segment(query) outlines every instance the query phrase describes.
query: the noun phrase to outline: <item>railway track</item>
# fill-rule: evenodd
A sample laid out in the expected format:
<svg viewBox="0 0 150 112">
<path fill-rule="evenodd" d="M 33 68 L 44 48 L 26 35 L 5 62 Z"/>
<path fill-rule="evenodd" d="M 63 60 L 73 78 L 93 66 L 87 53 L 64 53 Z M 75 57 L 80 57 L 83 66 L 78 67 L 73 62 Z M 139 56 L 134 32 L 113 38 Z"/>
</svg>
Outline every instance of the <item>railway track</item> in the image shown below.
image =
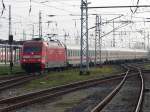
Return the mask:
<svg viewBox="0 0 150 112">
<path fill-rule="evenodd" d="M 149 107 L 150 103 L 150 77 L 149 73 L 144 73 L 145 86 L 144 91 L 144 96 L 143 94 L 144 98 L 143 101 L 143 106 L 141 110 L 141 112 L 149 112 L 150 110 L 150 105 Z"/>
<path fill-rule="evenodd" d="M 43 100 L 47 100 L 49 98 L 54 98 L 58 96 L 64 95 L 64 94 L 68 93 L 81 89 L 90 87 L 94 86 L 98 84 L 104 83 L 109 81 L 120 80 L 124 77 L 124 74 L 121 74 L 123 75 L 109 77 L 107 78 L 100 79 L 96 79 L 84 81 L 74 83 L 61 86 L 48 89 L 36 92 L 26 94 L 15 97 L 13 97 L 6 99 L 0 100 L 0 105 L 3 105 L 0 107 L 0 111 L 2 112 L 6 112 L 19 108 L 26 106 L 30 104 L 31 104 L 43 101 Z M 134 75 L 130 75 L 133 76 L 137 74 L 132 74 Z"/>
<path fill-rule="evenodd" d="M 22 76 L 26 76 L 25 75 L 25 73 L 21 72 L 22 73 L 18 73 L 10 76 L 8 75 L 4 76 L 6 75 L 0 77 L 0 82 L 2 80 L 6 80 L 16 78 Z M 23 74 L 24 74 L 24 75 L 23 75 Z"/>
<path fill-rule="evenodd" d="M 34 79 L 34 78 L 38 76 L 34 75 L 24 75 L 22 76 L 17 76 L 9 77 L 5 78 L 8 80 L 4 80 L 4 79 L 0 81 L 0 91 L 7 89 L 11 87 L 19 85 L 27 82 Z"/>
<path fill-rule="evenodd" d="M 133 95 L 136 95 L 136 99 L 132 99 L 128 99 L 128 103 L 126 104 L 123 103 L 122 99 L 123 96 L 122 94 L 126 92 L 127 94 L 125 95 L 129 95 L 129 93 L 125 91 L 121 93 L 121 90 L 127 86 L 124 85 L 128 85 L 125 83 L 130 82 L 134 82 L 132 81 L 128 81 L 127 76 L 129 75 L 129 71 L 128 70 L 124 78 L 123 79 L 110 94 L 106 95 L 108 96 L 106 97 L 96 106 L 90 111 L 93 112 L 101 112 L 99 111 L 106 112 L 114 112 L 119 111 L 119 108 L 123 107 L 127 107 L 125 111 L 120 109 L 120 111 L 123 112 L 131 111 L 134 112 L 140 112 L 142 101 L 143 100 L 144 80 L 140 69 L 138 68 L 136 68 L 139 73 L 137 74 L 139 75 L 138 78 L 138 83 L 136 86 L 138 89 L 136 89 L 136 92 L 135 91 L 135 89 L 134 89 L 132 91 L 134 90 L 134 94 L 133 94 L 129 97 L 132 98 Z M 130 110 L 127 109 L 131 108 L 127 106 L 132 105 L 132 107 L 132 109 Z M 140 88 L 139 88 L 139 86 L 137 85 L 140 85 Z M 129 91 L 128 89 L 127 91 Z M 137 90 L 139 90 L 138 92 Z M 121 100 L 120 98 L 121 98 L 122 98 Z M 137 83 L 137 80 L 136 81 Z M 125 96 L 124 97 L 125 99 Z M 126 99 L 127 101 L 127 98 Z M 120 101 L 117 101 L 118 100 Z M 132 101 L 133 100 L 135 101 Z M 119 105 L 116 105 L 117 104 Z M 133 107 L 134 106 L 136 107 Z M 133 89 L 134 87 L 135 88 L 134 86 Z"/>
</svg>

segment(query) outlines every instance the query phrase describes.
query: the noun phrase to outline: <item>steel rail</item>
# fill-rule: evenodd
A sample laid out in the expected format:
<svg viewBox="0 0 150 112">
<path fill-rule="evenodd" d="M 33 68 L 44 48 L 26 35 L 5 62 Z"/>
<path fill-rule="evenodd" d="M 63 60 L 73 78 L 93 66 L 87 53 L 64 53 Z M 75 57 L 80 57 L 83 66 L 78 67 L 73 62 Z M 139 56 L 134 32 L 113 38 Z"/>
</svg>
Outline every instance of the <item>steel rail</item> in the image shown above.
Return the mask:
<svg viewBox="0 0 150 112">
<path fill-rule="evenodd" d="M 143 69 L 143 67 L 141 67 L 141 62 L 140 64 L 140 68 L 139 66 L 139 62 L 137 66 L 137 63 L 136 65 L 134 64 L 135 67 L 132 66 L 133 68 L 138 69 L 139 73 L 139 76 L 141 80 L 140 79 L 141 83 L 141 88 L 139 97 L 137 105 L 135 109 L 135 112 L 140 112 L 142 105 L 143 98 L 144 90 L 144 79 L 141 71 L 144 71 L 145 74 L 145 71 L 140 69 Z"/>
<path fill-rule="evenodd" d="M 35 76 L 36 75 L 27 75 L 29 76 L 24 76 L 13 78 L 9 80 L 1 81 L 0 84 L 0 91 L 3 91 L 1 90 L 7 89 L 11 87 L 16 86 L 20 84 L 22 84 L 33 79 Z"/>
<path fill-rule="evenodd" d="M 0 76 L 0 82 L 2 80 L 6 80 L 16 78 L 22 76 L 26 76 L 22 74 L 26 74 L 22 72 L 19 73 L 17 73 L 13 75 L 9 75 L 11 76 L 5 74 L 3 74 L 7 76 Z"/>
<path fill-rule="evenodd" d="M 143 99 L 144 87 L 144 81 L 140 68 L 139 70 L 141 82 L 141 89 L 139 98 L 137 106 L 135 112 L 140 112 L 140 111 L 142 104 Z"/>
<path fill-rule="evenodd" d="M 101 111 L 104 107 L 105 106 L 106 106 L 111 99 L 116 95 L 123 85 L 125 81 L 127 78 L 129 71 L 129 69 L 126 73 L 126 74 L 123 79 L 112 92 L 105 97 L 104 100 L 101 101 L 95 108 L 90 111 L 93 112 L 97 112 Z"/>
<path fill-rule="evenodd" d="M 8 83 L 9 83 L 22 79 L 29 77 L 30 76 L 25 75 L 27 76 L 22 76 L 9 79 L 2 81 L 0 81 L 0 86 L 3 85 L 7 84 Z"/>
<path fill-rule="evenodd" d="M 92 112 L 100 112 L 110 101 L 118 92 L 125 81 L 126 77 L 125 79 L 126 76 L 127 78 L 128 73 L 128 71 L 126 75 L 119 85 L 108 95 L 107 95 L 103 101 L 98 104 L 95 108 L 90 111 Z M 139 96 L 137 105 L 134 112 L 140 112 L 142 105 L 143 98 L 144 86 L 144 81 L 140 68 L 136 67 L 138 66 L 134 67 L 130 65 L 127 66 L 130 67 L 131 67 L 135 69 L 136 68 L 138 70 L 140 79 L 141 85 L 140 95 Z"/>
</svg>

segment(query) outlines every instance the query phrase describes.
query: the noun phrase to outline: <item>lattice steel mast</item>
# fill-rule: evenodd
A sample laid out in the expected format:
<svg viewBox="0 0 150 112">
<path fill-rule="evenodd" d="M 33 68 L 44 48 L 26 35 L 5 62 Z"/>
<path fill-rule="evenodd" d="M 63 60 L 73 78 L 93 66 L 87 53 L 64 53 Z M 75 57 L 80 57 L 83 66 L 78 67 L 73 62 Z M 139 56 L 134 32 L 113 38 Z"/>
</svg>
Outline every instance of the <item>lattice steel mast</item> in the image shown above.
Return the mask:
<svg viewBox="0 0 150 112">
<path fill-rule="evenodd" d="M 101 24 L 102 24 L 101 20 L 101 16 L 96 15 L 96 21 L 95 34 L 95 65 L 99 64 L 100 66 L 101 64 L 101 47 L 102 41 L 101 38 L 102 40 L 101 35 Z"/>
<path fill-rule="evenodd" d="M 97 59 L 98 53 L 97 52 L 98 38 L 99 35 L 98 28 L 99 30 L 98 26 L 99 22 L 99 18 L 97 14 L 96 16 L 96 20 L 95 27 L 96 25 L 95 30 L 95 61 L 94 59 L 95 63 L 94 61 L 96 67 L 97 64 Z"/>
<path fill-rule="evenodd" d="M 89 72 L 89 61 L 88 54 L 89 56 L 88 49 L 89 51 L 88 38 L 88 5 L 87 0 L 81 0 L 81 35 L 80 48 L 81 46 L 80 55 L 80 74 L 88 74 Z"/>
</svg>

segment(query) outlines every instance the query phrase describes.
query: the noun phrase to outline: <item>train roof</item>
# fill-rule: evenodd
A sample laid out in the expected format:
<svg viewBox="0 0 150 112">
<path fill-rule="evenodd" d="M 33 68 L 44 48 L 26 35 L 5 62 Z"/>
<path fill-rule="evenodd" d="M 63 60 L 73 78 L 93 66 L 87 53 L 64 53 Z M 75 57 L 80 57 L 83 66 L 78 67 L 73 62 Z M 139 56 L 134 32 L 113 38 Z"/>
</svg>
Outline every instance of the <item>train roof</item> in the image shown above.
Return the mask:
<svg viewBox="0 0 150 112">
<path fill-rule="evenodd" d="M 135 52 L 148 52 L 148 50 L 139 49 L 135 49 L 123 48 L 103 48 L 100 50 L 105 51 L 105 50 L 108 51 L 119 51 L 122 52 L 120 51 L 124 52 L 122 51 Z M 80 46 L 75 46 L 67 45 L 67 49 L 78 50 L 80 50 Z M 89 48 L 89 50 L 95 50 L 95 48 Z"/>
<path fill-rule="evenodd" d="M 40 44 L 44 43 L 48 45 L 50 47 L 64 47 L 65 49 L 65 45 L 61 42 L 58 40 L 52 40 L 46 41 L 42 39 L 32 39 L 34 40 L 29 40 L 25 42 L 24 41 L 24 45 L 29 44 L 30 45 L 31 43 L 31 45 L 35 43 L 36 44 Z"/>
</svg>

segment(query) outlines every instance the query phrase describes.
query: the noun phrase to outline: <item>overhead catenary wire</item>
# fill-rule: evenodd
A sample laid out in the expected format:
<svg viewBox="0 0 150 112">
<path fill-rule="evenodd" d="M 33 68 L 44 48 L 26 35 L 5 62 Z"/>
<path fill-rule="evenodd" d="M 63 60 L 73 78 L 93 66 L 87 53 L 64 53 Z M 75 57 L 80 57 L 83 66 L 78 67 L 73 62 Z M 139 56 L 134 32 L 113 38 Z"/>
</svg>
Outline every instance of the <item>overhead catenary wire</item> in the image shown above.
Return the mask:
<svg viewBox="0 0 150 112">
<path fill-rule="evenodd" d="M 32 8 L 31 4 L 31 0 L 30 1 L 30 5 L 29 12 L 29 16 L 31 12 L 31 6 Z"/>
<path fill-rule="evenodd" d="M 47 6 L 47 7 L 52 8 L 66 12 L 71 13 L 72 13 L 72 11 L 64 10 L 66 9 L 59 8 L 55 6 L 45 4 L 38 2 L 34 0 L 32 0 L 32 2 L 40 5 Z"/>
<path fill-rule="evenodd" d="M 131 7 L 130 8 L 130 9 L 133 15 L 134 14 L 137 12 L 138 7 L 135 7 L 137 8 L 133 11 Z M 139 5 L 139 0 L 137 0 L 136 6 L 137 5 Z"/>
<path fill-rule="evenodd" d="M 125 8 L 136 7 L 140 8 L 138 7 L 150 7 L 150 5 L 125 5 L 123 6 L 102 6 L 92 7 L 88 7 L 88 9 L 93 9 L 104 8 L 102 9 L 109 8 Z"/>
<path fill-rule="evenodd" d="M 117 19 L 123 16 L 124 15 L 121 15 L 117 17 L 110 20 L 108 20 L 108 22 L 111 21 L 115 19 Z M 88 29 L 89 30 L 90 30 L 96 27 L 97 26 L 94 26 Z M 102 25 L 106 23 L 107 22 L 100 24 Z"/>
<path fill-rule="evenodd" d="M 18 1 L 19 1 L 20 0 L 18 0 Z M 37 2 L 38 2 L 38 1 L 37 0 Z M 59 1 L 58 0 L 58 2 L 59 2 Z M 42 5 L 42 4 L 41 3 L 41 5 Z M 22 23 L 23 23 L 23 22 L 22 21 Z"/>
<path fill-rule="evenodd" d="M 130 24 L 131 23 L 127 23 L 127 24 L 124 25 L 124 24 L 120 26 L 115 28 L 111 31 L 101 36 L 101 38 L 111 33 L 112 33 L 112 32 L 117 30 Z"/>
<path fill-rule="evenodd" d="M 138 7 L 136 7 L 135 11 L 133 12 L 136 13 L 138 8 Z M 139 4 L 139 0 L 137 0 L 137 6 L 140 5 Z"/>
</svg>

